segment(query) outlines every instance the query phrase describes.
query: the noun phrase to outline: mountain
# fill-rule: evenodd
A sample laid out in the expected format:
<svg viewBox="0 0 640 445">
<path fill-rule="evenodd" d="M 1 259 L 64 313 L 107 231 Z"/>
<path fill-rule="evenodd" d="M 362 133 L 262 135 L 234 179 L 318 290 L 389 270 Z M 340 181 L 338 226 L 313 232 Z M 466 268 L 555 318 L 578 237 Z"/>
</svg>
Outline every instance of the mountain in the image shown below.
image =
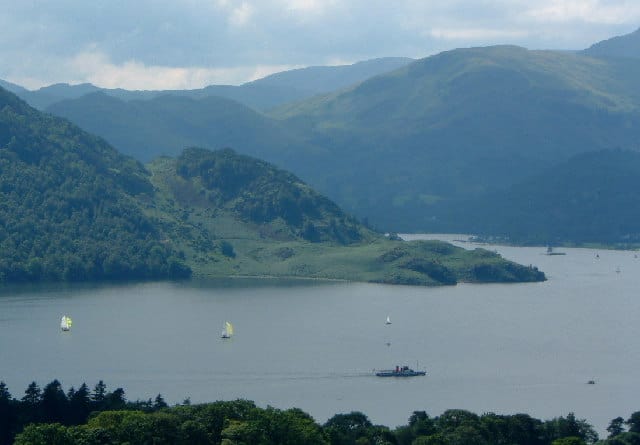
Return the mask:
<svg viewBox="0 0 640 445">
<path fill-rule="evenodd" d="M 640 60 L 617 58 L 596 58 L 582 54 L 548 51 L 530 51 L 513 45 L 453 50 L 420 60 L 340 90 L 280 107 L 265 116 L 230 100 L 209 97 L 201 99 L 165 96 L 143 101 L 121 101 L 100 93 L 54 104 L 46 110 L 65 117 L 105 139 L 124 152 L 146 162 L 158 154 L 177 155 L 185 146 L 230 147 L 239 152 L 264 159 L 292 172 L 351 213 L 386 231 L 450 231 L 459 226 L 455 211 L 460 202 L 479 200 L 539 175 L 581 153 L 619 148 L 630 150 L 640 150 Z M 284 74 L 270 78 L 275 85 L 287 78 Z M 466 221 L 476 221 L 472 212 L 458 217 Z"/>
<path fill-rule="evenodd" d="M 393 71 L 411 63 L 414 59 L 399 57 L 388 57 L 358 62 L 350 65 L 328 66 L 315 66 L 276 73 L 243 85 L 247 87 L 252 86 L 264 86 L 284 88 L 292 88 L 301 92 L 304 96 L 308 97 L 323 93 L 327 93 L 353 85 L 380 74 Z"/>
<path fill-rule="evenodd" d="M 409 231 L 449 231 L 457 222 L 446 219 L 461 197 L 472 199 L 492 191 L 501 190 L 565 161 L 579 153 L 619 147 L 634 150 L 640 149 L 640 60 L 599 59 L 563 52 L 533 51 L 511 46 L 453 50 L 420 60 L 393 72 L 375 77 L 346 90 L 280 108 L 271 114 L 307 136 L 308 143 L 326 148 L 321 159 L 314 160 L 313 167 L 305 167 L 302 161 L 295 165 L 284 164 L 351 212 L 386 230 Z M 473 214 L 464 217 L 473 222 Z"/>
<path fill-rule="evenodd" d="M 51 104 L 62 100 L 78 98 L 86 94 L 88 94 L 102 90 L 91 84 L 87 83 L 75 85 L 71 85 L 64 83 L 55 84 L 31 91 L 19 86 L 16 88 L 9 88 L 0 83 L 1 86 L 16 94 L 30 105 L 41 110 Z"/>
<path fill-rule="evenodd" d="M 636 59 L 640 58 L 640 27 L 638 30 L 626 35 L 614 37 L 597 43 L 583 51 L 584 54 L 595 57 L 635 58 Z"/>
<path fill-rule="evenodd" d="M 198 99 L 168 95 L 146 100 L 123 101 L 99 91 L 74 100 L 61 101 L 47 108 L 48 112 L 69 119 L 84 129 L 104 138 L 121 151 L 146 163 L 160 155 L 177 156 L 185 147 L 194 146 L 213 148 L 231 147 L 246 154 L 277 162 L 296 156 L 307 144 L 290 132 L 279 122 L 236 102 L 215 96 Z"/>
<path fill-rule="evenodd" d="M 633 245 L 640 242 L 640 198 L 637 193 L 637 181 L 640 176 L 640 153 L 621 150 L 606 150 L 580 154 L 542 173 L 510 187 L 506 190 L 481 197 L 473 201 L 467 200 L 460 202 L 451 218 L 459 223 L 458 230 L 468 230 L 470 225 L 464 218 L 466 212 L 474 214 L 474 227 L 479 234 L 501 236 L 520 243 L 553 245 L 561 243 L 583 244 L 597 240 L 604 243 Z"/>
<path fill-rule="evenodd" d="M 211 85 L 201 89 L 185 90 L 132 91 L 121 89 L 110 89 L 100 88 L 90 84 L 71 85 L 67 84 L 57 84 L 30 91 L 8 83 L 7 87 L 36 108 L 43 110 L 59 101 L 77 99 L 87 94 L 101 91 L 109 95 L 126 101 L 137 100 L 146 100 L 169 95 L 199 99 L 214 96 L 230 99 L 257 110 L 266 110 L 285 103 L 302 100 L 318 94 L 329 92 L 346 87 L 382 73 L 393 70 L 410 63 L 413 59 L 396 57 L 389 57 L 360 62 L 349 65 L 308 67 L 274 74 L 239 86 L 225 85 Z"/>
<path fill-rule="evenodd" d="M 222 276 L 287 276 L 426 285 L 454 284 L 460 281 L 541 281 L 545 275 L 535 268 L 520 266 L 485 250 L 468 251 L 440 242 L 406 242 L 389 239 L 367 228 L 292 174 L 260 160 L 227 149 L 215 151 L 198 148 L 185 149 L 177 158 L 157 158 L 148 168 L 63 119 L 37 111 L 8 91 L 0 89 L 0 272 L 0 282 L 127 280 Z"/>
<path fill-rule="evenodd" d="M 180 261 L 178 253 L 140 208 L 138 202 L 150 199 L 154 191 L 148 173 L 140 163 L 122 155 L 100 139 L 82 131 L 65 120 L 38 112 L 4 89 L 0 89 L 0 219 L 0 282 L 53 280 L 80 281 L 114 279 L 155 279 L 187 277 L 191 271 Z"/>
<path fill-rule="evenodd" d="M 24 88 L 23 87 L 0 79 L 0 87 L 5 89 L 6 90 L 18 95 L 24 94 L 28 92 L 28 90 Z"/>
</svg>

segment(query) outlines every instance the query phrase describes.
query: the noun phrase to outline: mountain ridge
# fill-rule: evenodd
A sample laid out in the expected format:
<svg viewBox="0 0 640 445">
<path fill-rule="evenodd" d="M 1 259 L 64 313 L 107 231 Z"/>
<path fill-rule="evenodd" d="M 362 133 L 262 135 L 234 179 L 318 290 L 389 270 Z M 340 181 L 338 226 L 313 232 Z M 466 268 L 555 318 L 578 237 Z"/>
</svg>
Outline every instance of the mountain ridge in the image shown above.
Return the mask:
<svg viewBox="0 0 640 445">
<path fill-rule="evenodd" d="M 348 86 L 385 71 L 391 70 L 408 63 L 413 59 L 397 57 L 388 57 L 357 62 L 349 65 L 325 66 L 314 66 L 275 73 L 265 77 L 236 86 L 232 85 L 209 85 L 202 88 L 185 90 L 128 90 L 120 88 L 113 89 L 103 88 L 87 83 L 72 85 L 61 83 L 50 85 L 32 91 L 5 81 L 6 86 L 12 86 L 14 92 L 36 108 L 43 110 L 59 101 L 82 98 L 85 94 L 102 92 L 125 101 L 136 100 L 146 100 L 168 95 L 181 96 L 199 99 L 210 96 L 217 96 L 236 101 L 257 110 L 263 111 L 286 102 L 295 101 Z"/>
<path fill-rule="evenodd" d="M 628 34 L 620 36 L 616 36 L 596 43 L 592 45 L 588 48 L 582 51 L 586 55 L 597 57 L 634 58 L 640 58 L 640 27 L 638 29 Z"/>
</svg>

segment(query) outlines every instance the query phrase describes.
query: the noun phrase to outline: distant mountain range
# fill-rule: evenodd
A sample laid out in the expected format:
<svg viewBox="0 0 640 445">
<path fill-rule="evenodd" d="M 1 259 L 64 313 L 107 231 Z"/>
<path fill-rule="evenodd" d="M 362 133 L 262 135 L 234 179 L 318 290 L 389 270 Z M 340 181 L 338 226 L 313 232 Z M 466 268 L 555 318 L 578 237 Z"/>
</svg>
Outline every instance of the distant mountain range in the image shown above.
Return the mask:
<svg viewBox="0 0 640 445">
<path fill-rule="evenodd" d="M 557 220 L 545 213 L 552 210 L 536 203 L 528 208 L 537 215 L 526 220 L 526 234 L 514 227 L 515 215 L 527 214 L 514 201 L 537 203 L 535 183 L 558 174 L 558 168 L 572 170 L 568 178 L 588 177 L 595 164 L 579 160 L 583 154 L 599 152 L 599 161 L 640 151 L 640 60 L 627 54 L 640 54 L 637 32 L 597 44 L 582 52 L 532 51 L 513 46 L 458 49 L 411 62 L 405 59 L 370 62 L 380 70 L 374 75 L 366 65 L 353 65 L 343 70 L 314 68 L 278 74 L 253 83 L 261 86 L 319 92 L 315 72 L 334 79 L 320 84 L 342 84 L 329 93 L 291 100 L 283 93 L 281 102 L 259 107 L 214 97 L 161 97 L 127 100 L 100 92 L 60 101 L 49 106 L 47 111 L 67 118 L 88 130 L 103 137 L 120 150 L 146 162 L 159 154 L 178 155 L 184 146 L 227 147 L 266 160 L 291 171 L 355 215 L 381 229 L 393 231 L 469 231 L 516 238 L 521 242 L 594 241 L 611 242 L 634 239 L 640 228 L 622 219 L 631 217 L 610 205 L 586 231 L 575 225 L 591 212 L 585 201 L 580 209 L 572 205 L 576 196 L 557 194 L 572 213 Z M 582 183 L 584 196 L 595 196 L 595 186 L 600 188 L 599 202 L 617 202 L 623 191 L 609 197 L 615 190 L 595 181 Z M 624 163 L 610 163 L 611 175 Z M 349 76 L 360 69 L 359 80 Z M 557 209 L 564 205 L 561 201 L 554 201 Z"/>
<path fill-rule="evenodd" d="M 42 110 L 59 101 L 79 98 L 87 94 L 99 92 L 127 101 L 132 100 L 146 100 L 168 95 L 200 99 L 213 96 L 231 99 L 257 110 L 266 110 L 285 103 L 305 99 L 315 95 L 334 91 L 354 84 L 373 76 L 396 69 L 413 61 L 413 58 L 389 57 L 358 62 L 350 65 L 309 67 L 276 73 L 254 81 L 237 86 L 225 85 L 211 85 L 201 89 L 187 90 L 132 91 L 121 89 L 109 89 L 97 87 L 91 84 L 70 85 L 66 84 L 56 84 L 31 91 L 17 85 L 0 80 L 0 85 L 8 90 L 13 92 L 33 106 Z"/>
</svg>

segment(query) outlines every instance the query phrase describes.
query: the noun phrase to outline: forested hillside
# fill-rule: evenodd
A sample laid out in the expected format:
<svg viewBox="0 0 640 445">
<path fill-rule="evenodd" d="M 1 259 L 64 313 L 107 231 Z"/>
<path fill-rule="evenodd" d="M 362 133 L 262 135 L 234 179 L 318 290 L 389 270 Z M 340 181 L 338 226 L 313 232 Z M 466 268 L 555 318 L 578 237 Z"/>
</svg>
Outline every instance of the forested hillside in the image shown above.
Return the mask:
<svg viewBox="0 0 640 445">
<path fill-rule="evenodd" d="M 528 179 L 501 192 L 491 193 L 473 200 L 460 200 L 458 207 L 453 207 L 449 219 L 458 223 L 456 229 L 464 231 L 473 227 L 478 234 L 500 236 L 516 242 L 532 244 L 587 243 L 596 240 L 610 244 L 633 245 L 640 242 L 640 197 L 637 192 L 637 182 L 640 175 L 640 153 L 620 150 L 608 150 L 581 154 L 541 174 Z M 472 225 L 464 219 L 466 211 L 476 216 Z"/>
<path fill-rule="evenodd" d="M 190 271 L 180 260 L 178 252 L 164 238 L 151 219 L 142 212 L 137 203 L 152 198 L 153 192 L 148 173 L 140 163 L 119 153 L 100 139 L 84 132 L 65 120 L 37 112 L 13 95 L 0 88 L 0 281 L 140 279 L 189 277 Z"/>
</svg>

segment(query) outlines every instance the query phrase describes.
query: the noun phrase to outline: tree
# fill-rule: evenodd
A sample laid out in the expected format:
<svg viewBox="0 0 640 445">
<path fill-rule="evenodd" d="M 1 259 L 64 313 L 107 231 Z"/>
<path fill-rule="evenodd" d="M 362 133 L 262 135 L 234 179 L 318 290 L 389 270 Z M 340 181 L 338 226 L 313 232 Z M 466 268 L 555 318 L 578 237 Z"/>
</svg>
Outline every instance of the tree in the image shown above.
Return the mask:
<svg viewBox="0 0 640 445">
<path fill-rule="evenodd" d="M 629 426 L 629 432 L 638 433 L 640 433 L 640 411 L 635 411 L 637 412 L 632 413 L 629 419 L 627 419 L 625 423 Z"/>
<path fill-rule="evenodd" d="M 434 434 L 436 431 L 435 422 L 428 415 L 425 411 L 414 411 L 409 419 L 409 425 L 415 437 L 420 436 L 428 436 Z"/>
<path fill-rule="evenodd" d="M 122 388 L 118 388 L 110 393 L 106 394 L 104 402 L 105 404 L 105 408 L 111 410 L 116 410 L 123 409 L 126 404 L 125 392 Z"/>
<path fill-rule="evenodd" d="M 101 380 L 95 385 L 93 393 L 91 395 L 91 400 L 94 401 L 99 407 L 105 401 L 106 393 L 106 387 L 105 383 Z"/>
<path fill-rule="evenodd" d="M 157 410 L 162 408 L 166 408 L 168 406 L 161 394 L 158 394 L 155 399 L 153 406 L 154 409 Z"/>
<path fill-rule="evenodd" d="M 7 445 L 11 443 L 16 426 L 16 414 L 15 404 L 7 388 L 6 384 L 2 381 L 0 381 L 0 445 Z"/>
<path fill-rule="evenodd" d="M 367 436 L 368 430 L 373 426 L 365 414 L 358 412 L 352 412 L 348 414 L 336 414 L 326 422 L 323 426 L 330 440 L 332 445 L 353 445 L 359 437 Z"/>
<path fill-rule="evenodd" d="M 14 444 L 17 445 L 73 445 L 74 442 L 67 428 L 57 423 L 51 423 L 49 424 L 31 424 L 25 427 L 23 431 L 16 436 Z"/>
<path fill-rule="evenodd" d="M 565 417 L 558 417 L 544 423 L 544 428 L 548 439 L 552 441 L 556 439 L 571 437 L 578 437 L 588 444 L 595 443 L 598 439 L 598 435 L 591 425 L 588 424 L 585 419 L 576 419 L 575 414 L 570 412 L 565 419 Z"/>
<path fill-rule="evenodd" d="M 91 410 L 91 401 L 88 387 L 84 382 L 78 390 L 69 396 L 69 422 L 73 425 L 78 425 L 84 423 L 87 419 Z"/>
<path fill-rule="evenodd" d="M 67 423 L 68 405 L 68 400 L 63 390 L 59 381 L 56 379 L 44 387 L 42 394 L 42 403 L 44 418 L 45 422 L 52 423 Z"/>
<path fill-rule="evenodd" d="M 612 419 L 609 425 L 606 430 L 610 433 L 609 434 L 608 438 L 612 438 L 624 432 L 624 420 L 623 418 L 619 416 L 614 419 Z"/>
<path fill-rule="evenodd" d="M 32 381 L 29 385 L 25 391 L 25 395 L 22 399 L 22 401 L 30 405 L 36 405 L 40 403 L 42 395 L 39 387 L 35 381 Z"/>
</svg>

